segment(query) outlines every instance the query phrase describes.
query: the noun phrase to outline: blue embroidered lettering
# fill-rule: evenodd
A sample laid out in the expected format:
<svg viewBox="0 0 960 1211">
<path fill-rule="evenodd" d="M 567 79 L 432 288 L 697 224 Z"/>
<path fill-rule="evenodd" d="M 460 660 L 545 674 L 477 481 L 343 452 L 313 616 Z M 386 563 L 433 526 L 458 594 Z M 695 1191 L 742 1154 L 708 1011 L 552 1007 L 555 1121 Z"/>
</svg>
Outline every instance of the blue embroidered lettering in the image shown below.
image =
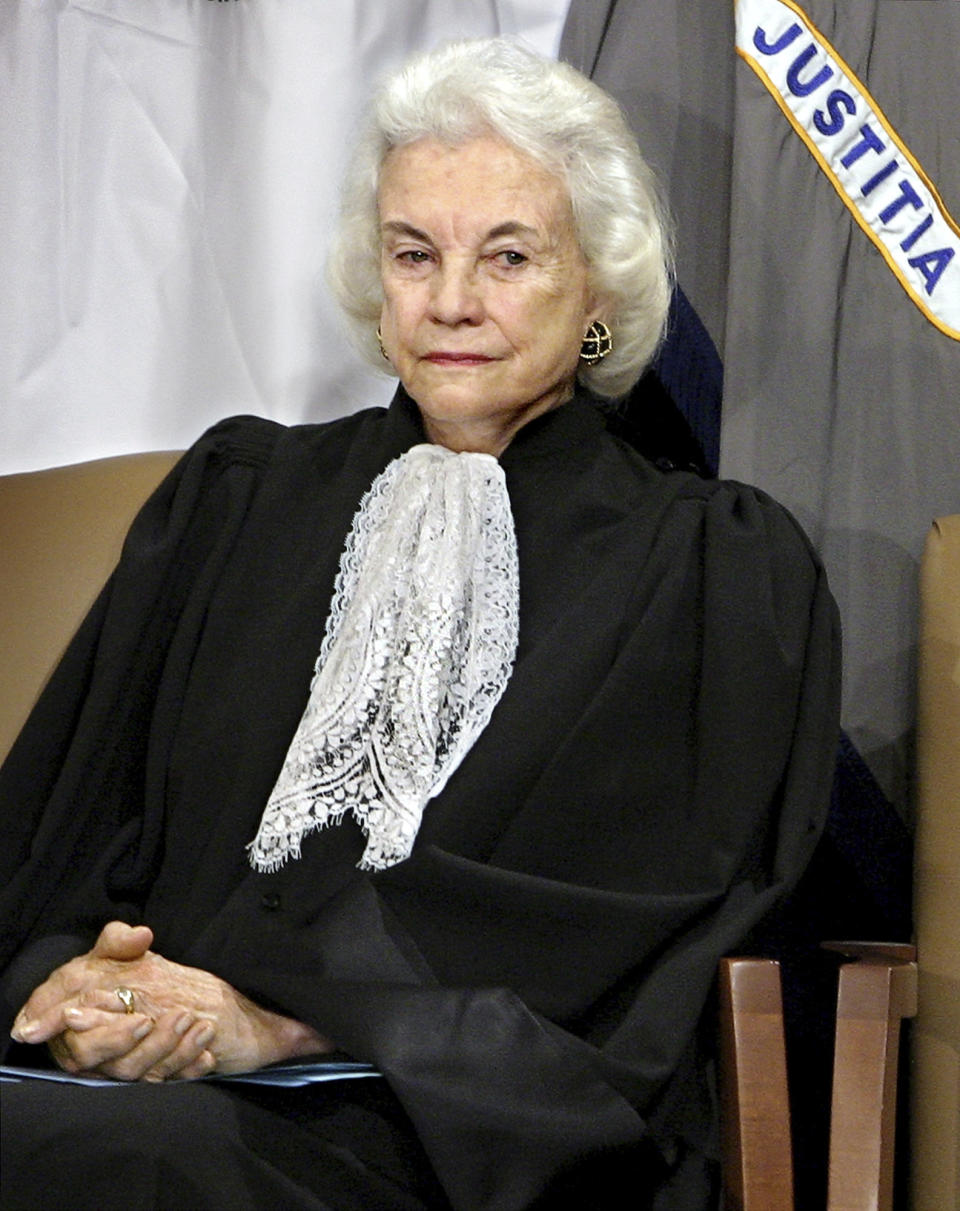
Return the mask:
<svg viewBox="0 0 960 1211">
<path fill-rule="evenodd" d="M 831 44 L 806 16 L 804 0 L 734 0 L 737 52 L 752 69 L 805 144 L 867 238 L 883 253 L 884 259 L 918 309 L 947 336 L 960 342 L 960 227 L 946 211 L 934 187 L 877 104 Z M 904 65 L 904 70 L 920 69 L 918 65 Z"/>
<path fill-rule="evenodd" d="M 788 29 L 775 43 L 770 44 L 762 27 L 757 27 L 753 36 L 753 43 L 756 49 L 765 55 L 776 55 L 788 46 L 801 34 L 802 30 L 800 24 L 794 23 Z"/>
<path fill-rule="evenodd" d="M 899 244 L 903 251 L 909 251 L 915 244 L 922 234 L 923 234 L 933 225 L 933 216 L 928 214 L 920 225 L 908 236 Z"/>
<path fill-rule="evenodd" d="M 786 80 L 789 88 L 793 95 L 801 97 L 810 95 L 829 80 L 834 74 L 832 69 L 824 64 L 817 73 L 805 83 L 800 80 L 800 73 L 816 55 L 817 47 L 812 42 L 809 47 L 798 55 L 787 72 Z"/>
<path fill-rule="evenodd" d="M 909 260 L 909 264 L 917 269 L 925 279 L 926 283 L 925 289 L 927 294 L 931 296 L 940 277 L 954 255 L 954 248 L 945 248 L 922 254 Z"/>
<path fill-rule="evenodd" d="M 883 224 L 888 224 L 895 215 L 908 204 L 912 205 L 914 209 L 919 210 L 923 208 L 924 203 L 909 180 L 904 179 L 899 182 L 901 196 L 897 198 L 882 211 L 879 216 L 880 220 Z"/>
<path fill-rule="evenodd" d="M 819 131 L 826 136 L 832 136 L 838 133 L 843 127 L 845 120 L 840 111 L 841 107 L 846 110 L 848 115 L 854 115 L 856 111 L 856 105 L 849 93 L 839 89 L 835 89 L 830 94 L 827 100 L 825 108 L 830 115 L 831 121 L 826 121 L 821 110 L 815 111 L 813 121 Z"/>
<path fill-rule="evenodd" d="M 889 162 L 878 172 L 863 185 L 861 192 L 864 197 L 868 196 L 874 189 L 896 171 L 898 164 L 895 159 Z"/>
<path fill-rule="evenodd" d="M 853 146 L 841 159 L 842 166 L 848 168 L 870 149 L 878 153 L 885 150 L 886 146 L 874 132 L 868 123 L 864 123 L 860 131 L 862 137 L 861 141 Z"/>
</svg>

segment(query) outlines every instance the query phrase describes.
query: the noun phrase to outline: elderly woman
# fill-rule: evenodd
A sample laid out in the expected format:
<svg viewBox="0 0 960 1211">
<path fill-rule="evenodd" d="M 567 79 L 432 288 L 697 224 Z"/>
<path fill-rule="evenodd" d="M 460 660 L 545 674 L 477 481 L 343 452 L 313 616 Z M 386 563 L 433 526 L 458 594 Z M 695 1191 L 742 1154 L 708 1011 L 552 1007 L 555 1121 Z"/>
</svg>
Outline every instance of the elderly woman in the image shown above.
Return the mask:
<svg viewBox="0 0 960 1211">
<path fill-rule="evenodd" d="M 326 425 L 289 428 L 249 417 L 220 423 L 192 448 L 134 522 L 118 569 L 66 655 L 3 771 L 5 999 L 19 1058 L 128 1082 L 108 1090 L 34 1082 L 5 1087 L 5 1206 L 379 1208 L 619 1207 L 625 1174 L 634 1207 L 705 1209 L 716 1202 L 715 1139 L 701 1019 L 718 957 L 739 941 L 805 865 L 823 817 L 836 731 L 836 617 L 821 571 L 793 520 L 755 490 L 657 470 L 610 431 L 590 392 L 618 396 L 638 378 L 660 339 L 670 291 L 666 239 L 650 176 L 613 102 L 576 72 L 499 41 L 451 46 L 413 61 L 381 89 L 350 173 L 332 277 L 364 348 L 402 382 L 392 405 Z M 287 1091 L 218 1083 L 215 1077 L 334 1049 L 375 1065 L 381 1078 Z"/>
</svg>

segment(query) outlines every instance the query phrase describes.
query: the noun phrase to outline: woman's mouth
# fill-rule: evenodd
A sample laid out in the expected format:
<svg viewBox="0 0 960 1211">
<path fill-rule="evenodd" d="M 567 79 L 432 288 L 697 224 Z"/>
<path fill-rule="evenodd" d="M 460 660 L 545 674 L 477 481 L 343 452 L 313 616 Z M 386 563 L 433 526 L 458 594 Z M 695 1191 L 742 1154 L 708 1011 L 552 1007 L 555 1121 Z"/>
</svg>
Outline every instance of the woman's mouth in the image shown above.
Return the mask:
<svg viewBox="0 0 960 1211">
<path fill-rule="evenodd" d="M 449 351 L 435 351 L 426 355 L 425 360 L 433 364 L 447 366 L 470 366 L 481 365 L 491 362 L 497 359 L 478 353 Z"/>
</svg>

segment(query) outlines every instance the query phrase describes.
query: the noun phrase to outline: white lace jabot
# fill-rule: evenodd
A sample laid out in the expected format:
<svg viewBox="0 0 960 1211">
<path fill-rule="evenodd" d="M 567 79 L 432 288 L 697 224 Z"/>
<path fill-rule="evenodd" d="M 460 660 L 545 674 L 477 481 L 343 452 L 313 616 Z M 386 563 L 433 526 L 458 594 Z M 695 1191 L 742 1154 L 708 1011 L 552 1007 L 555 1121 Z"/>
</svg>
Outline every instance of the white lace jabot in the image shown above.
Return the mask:
<svg viewBox="0 0 960 1211">
<path fill-rule="evenodd" d="M 517 644 L 519 596 L 515 531 L 503 471 L 492 455 L 453 452 L 441 446 L 420 444 L 389 464 L 363 497 L 346 542 L 308 702 L 249 850 L 255 869 L 272 872 L 300 853 L 301 838 L 315 829 L 338 822 L 350 810 L 368 838 L 360 868 L 380 870 L 409 857 L 427 800 L 439 793 L 485 727 L 509 680 Z"/>
</svg>

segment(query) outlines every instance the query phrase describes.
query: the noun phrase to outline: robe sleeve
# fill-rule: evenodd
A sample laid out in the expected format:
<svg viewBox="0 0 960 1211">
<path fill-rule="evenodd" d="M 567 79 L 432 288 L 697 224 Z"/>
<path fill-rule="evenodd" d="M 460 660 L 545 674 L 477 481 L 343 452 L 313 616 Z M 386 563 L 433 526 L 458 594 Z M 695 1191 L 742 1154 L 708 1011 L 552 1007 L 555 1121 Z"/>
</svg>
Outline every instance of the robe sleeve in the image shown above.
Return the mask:
<svg viewBox="0 0 960 1211">
<path fill-rule="evenodd" d="M 0 985 L 6 1015 L 16 1011 L 25 992 L 68 956 L 85 951 L 105 919 L 136 915 L 137 874 L 125 873 L 123 899 L 112 897 L 110 874 L 128 855 L 155 852 L 160 819 L 145 812 L 149 782 L 162 767 L 162 753 L 156 753 L 156 717 L 176 694 L 202 623 L 203 605 L 227 558 L 246 515 L 279 426 L 251 418 L 237 418 L 214 427 L 184 456 L 142 509 L 127 535 L 120 562 L 64 655 L 0 771 L 0 966 L 6 967 L 15 950 L 21 954 Z M 83 907 L 65 918 L 62 929 L 45 911 L 56 903 Z M 30 952 L 35 922 L 44 917 L 43 940 Z"/>
<path fill-rule="evenodd" d="M 759 493 L 726 485 L 707 497 L 679 503 L 637 580 L 632 616 L 608 677 L 507 829 L 490 861 L 478 862 L 427 843 L 410 860 L 378 875 L 357 875 L 311 919 L 272 906 L 268 921 L 257 925 L 259 886 L 242 886 L 197 951 L 253 997 L 312 1023 L 347 1051 L 378 1066 L 405 1107 L 455 1209 L 515 1210 L 575 1193 L 583 1205 L 614 1205 L 619 1159 L 626 1157 L 640 1206 L 707 1206 L 713 1143 L 700 1032 L 719 957 L 737 945 L 804 868 L 824 822 L 836 745 L 839 672 L 837 616 L 822 571 L 790 517 Z M 671 1201 L 664 1189 L 689 1182 Z M 679 1172 L 694 1153 L 703 1164 Z"/>
</svg>

